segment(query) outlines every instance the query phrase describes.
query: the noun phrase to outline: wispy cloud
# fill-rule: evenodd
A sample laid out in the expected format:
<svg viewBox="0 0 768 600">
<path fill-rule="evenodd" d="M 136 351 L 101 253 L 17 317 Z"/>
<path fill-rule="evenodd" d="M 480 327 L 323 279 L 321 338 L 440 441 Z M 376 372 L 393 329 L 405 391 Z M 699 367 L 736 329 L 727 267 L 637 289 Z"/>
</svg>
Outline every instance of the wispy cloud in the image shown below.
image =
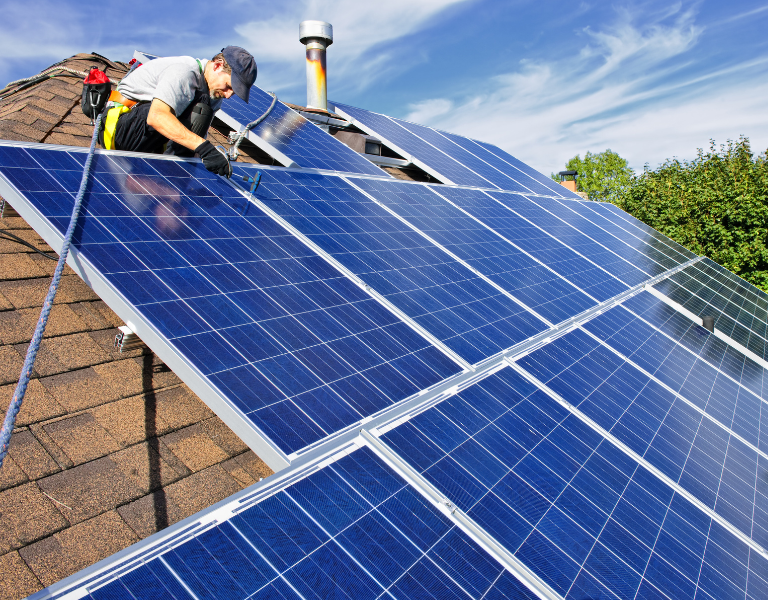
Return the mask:
<svg viewBox="0 0 768 600">
<path fill-rule="evenodd" d="M 295 86 L 298 80 L 303 86 L 304 50 L 298 39 L 298 26 L 302 20 L 313 19 L 331 22 L 334 28 L 334 45 L 329 53 L 334 82 L 346 82 L 360 87 L 368 84 L 374 76 L 379 79 L 386 76 L 388 69 L 395 67 L 393 57 L 401 50 L 392 43 L 422 30 L 447 9 L 470 0 L 390 0 L 385 3 L 360 2 L 353 0 L 304 0 L 280 5 L 279 12 L 266 19 L 253 20 L 234 28 L 257 57 L 273 66 L 279 66 L 281 70 L 280 81 L 275 80 L 274 88 Z M 396 69 L 403 69 L 400 63 Z"/>
<path fill-rule="evenodd" d="M 764 73 L 768 57 L 754 57 L 726 67 L 699 59 L 695 50 L 706 30 L 696 23 L 696 12 L 677 5 L 651 17 L 621 10 L 610 27 L 583 29 L 586 43 L 575 56 L 540 61 L 522 60 L 517 71 L 500 74 L 472 97 L 429 99 L 412 105 L 406 118 L 495 143 L 543 171 L 558 171 L 573 154 L 610 148 L 629 159 L 634 168 L 641 168 L 646 161 L 653 166 L 673 155 L 690 156 L 712 136 L 722 141 L 742 134 L 751 135 L 757 146 L 768 143 L 768 121 L 763 100 L 768 84 L 755 83 L 746 73 Z"/>
</svg>

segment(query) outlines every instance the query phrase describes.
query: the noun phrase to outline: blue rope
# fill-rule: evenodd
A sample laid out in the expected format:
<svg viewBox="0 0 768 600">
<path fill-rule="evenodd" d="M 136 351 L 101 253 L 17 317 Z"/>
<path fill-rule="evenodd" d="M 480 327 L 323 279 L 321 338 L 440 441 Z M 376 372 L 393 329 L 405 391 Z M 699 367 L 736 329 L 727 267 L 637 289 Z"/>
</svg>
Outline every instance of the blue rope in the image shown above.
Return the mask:
<svg viewBox="0 0 768 600">
<path fill-rule="evenodd" d="M 38 322 L 26 355 L 17 387 L 6 414 L 0 434 L 0 468 L 4 460 L 7 454 L 16 419 L 21 407 L 33 369 L 34 364 L 60 281 L 67 257 L 78 218 L 86 188 L 97 139 L 102 116 L 98 115 L 96 122 L 78 193 L 76 197 L 71 217 L 59 258 Z"/>
</svg>

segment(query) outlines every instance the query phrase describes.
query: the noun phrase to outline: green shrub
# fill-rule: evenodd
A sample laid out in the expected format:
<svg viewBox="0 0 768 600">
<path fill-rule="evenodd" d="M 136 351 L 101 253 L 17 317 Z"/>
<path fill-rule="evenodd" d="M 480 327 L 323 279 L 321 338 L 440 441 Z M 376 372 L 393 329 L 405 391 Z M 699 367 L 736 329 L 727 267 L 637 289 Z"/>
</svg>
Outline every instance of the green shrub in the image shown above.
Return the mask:
<svg viewBox="0 0 768 600">
<path fill-rule="evenodd" d="M 691 162 L 669 159 L 653 171 L 646 166 L 643 173 L 631 179 L 629 185 L 616 195 L 616 204 L 624 210 L 699 255 L 705 255 L 768 293 L 768 249 L 766 245 L 768 233 L 768 163 L 764 154 L 754 159 L 747 137 L 741 137 L 737 142 L 729 141 L 718 150 L 713 140 L 707 153 L 699 148 L 697 157 Z"/>
</svg>

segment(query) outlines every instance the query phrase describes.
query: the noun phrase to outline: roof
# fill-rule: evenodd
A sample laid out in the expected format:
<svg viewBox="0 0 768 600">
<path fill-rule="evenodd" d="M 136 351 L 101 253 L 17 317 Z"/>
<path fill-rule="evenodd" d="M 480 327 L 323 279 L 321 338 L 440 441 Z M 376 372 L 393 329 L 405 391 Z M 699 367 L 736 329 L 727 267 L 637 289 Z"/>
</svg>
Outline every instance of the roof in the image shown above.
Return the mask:
<svg viewBox="0 0 768 600">
<path fill-rule="evenodd" d="M 66 267 L 33 375 L 0 476 L 0 599 L 25 597 L 227 497 L 271 473 L 268 467 L 167 367 L 147 349 L 119 353 L 112 345 L 121 321 L 70 268 Z M 4 414 L 14 390 L 34 327 L 56 263 L 28 247 L 0 238 L 0 410 Z M 0 139 L 83 146 L 89 146 L 93 127 L 80 110 L 81 77 L 62 76 L 48 79 L 0 102 Z M 49 254 L 53 250 L 7 205 L 0 226 Z M 81 53 L 59 64 L 82 72 L 95 63 L 116 79 L 126 72 L 128 65 Z M 259 162 L 258 151 L 244 142 L 240 158 L 243 162 Z M 227 135 L 226 127 L 219 124 L 211 139 Z"/>
</svg>

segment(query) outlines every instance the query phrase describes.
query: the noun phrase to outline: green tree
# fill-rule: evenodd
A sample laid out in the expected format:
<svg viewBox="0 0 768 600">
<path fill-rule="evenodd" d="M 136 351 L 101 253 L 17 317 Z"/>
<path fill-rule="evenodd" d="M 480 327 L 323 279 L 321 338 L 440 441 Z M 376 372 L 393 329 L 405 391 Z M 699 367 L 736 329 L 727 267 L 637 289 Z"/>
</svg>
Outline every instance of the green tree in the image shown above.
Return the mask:
<svg viewBox="0 0 768 600">
<path fill-rule="evenodd" d="M 696 158 L 689 162 L 670 158 L 655 170 L 650 170 L 647 165 L 640 176 L 634 177 L 618 202 L 619 207 L 697 254 L 706 256 L 760 288 L 768 292 L 768 165 L 765 154 L 754 158 L 747 138 L 742 136 L 737 142 L 729 141 L 718 150 L 713 140 L 707 153 L 700 148 Z"/>
<path fill-rule="evenodd" d="M 576 181 L 578 191 L 586 192 L 591 200 L 618 203 L 628 190 L 634 172 L 628 165 L 627 161 L 609 149 L 595 154 L 587 152 L 583 159 L 577 154 L 566 163 L 566 170 L 572 170 L 578 173 Z M 559 180 L 557 175 L 552 174 L 552 179 Z"/>
</svg>

